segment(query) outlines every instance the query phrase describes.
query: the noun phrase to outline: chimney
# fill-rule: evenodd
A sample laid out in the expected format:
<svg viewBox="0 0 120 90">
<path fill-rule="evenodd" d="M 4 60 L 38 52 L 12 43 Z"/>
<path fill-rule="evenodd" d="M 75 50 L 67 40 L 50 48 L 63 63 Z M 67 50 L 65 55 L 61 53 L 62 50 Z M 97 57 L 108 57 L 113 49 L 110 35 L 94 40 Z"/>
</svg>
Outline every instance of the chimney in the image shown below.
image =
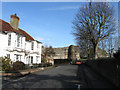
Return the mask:
<svg viewBox="0 0 120 90">
<path fill-rule="evenodd" d="M 18 30 L 19 21 L 19 17 L 17 17 L 16 13 L 13 15 L 11 15 L 10 24 L 14 29 Z"/>
</svg>

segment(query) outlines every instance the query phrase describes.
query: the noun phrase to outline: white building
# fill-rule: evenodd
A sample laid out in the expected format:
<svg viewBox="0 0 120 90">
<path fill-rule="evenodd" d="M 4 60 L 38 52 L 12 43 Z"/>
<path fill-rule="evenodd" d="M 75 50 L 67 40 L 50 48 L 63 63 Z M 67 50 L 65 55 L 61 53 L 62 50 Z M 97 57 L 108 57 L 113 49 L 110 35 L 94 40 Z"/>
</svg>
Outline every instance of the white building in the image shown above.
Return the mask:
<svg viewBox="0 0 120 90">
<path fill-rule="evenodd" d="M 17 61 L 21 61 L 25 63 L 26 64 L 37 64 L 41 63 L 41 49 L 42 43 L 33 39 L 30 35 L 21 29 L 18 28 L 19 22 L 19 16 L 18 18 L 16 14 L 15 15 L 11 15 L 11 17 L 10 24 L 0 19 L 0 57 L 2 57 L 6 56 L 10 58 L 13 62 Z"/>
</svg>

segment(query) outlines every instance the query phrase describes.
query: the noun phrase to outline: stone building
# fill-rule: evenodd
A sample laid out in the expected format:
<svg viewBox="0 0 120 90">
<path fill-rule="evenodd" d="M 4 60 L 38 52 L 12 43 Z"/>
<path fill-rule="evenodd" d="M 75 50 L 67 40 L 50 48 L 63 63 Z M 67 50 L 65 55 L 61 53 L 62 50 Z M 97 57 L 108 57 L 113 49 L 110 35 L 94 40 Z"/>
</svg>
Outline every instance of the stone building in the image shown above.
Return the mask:
<svg viewBox="0 0 120 90">
<path fill-rule="evenodd" d="M 69 47 L 63 47 L 59 48 L 54 48 L 54 50 L 55 54 L 54 59 L 68 59 L 68 51 Z"/>
<path fill-rule="evenodd" d="M 66 59 L 73 60 L 78 59 L 76 60 L 80 59 L 80 55 L 79 46 L 69 45 L 71 46 L 58 48 L 53 48 L 55 53 L 55 56 L 52 58 L 57 59 Z"/>
</svg>

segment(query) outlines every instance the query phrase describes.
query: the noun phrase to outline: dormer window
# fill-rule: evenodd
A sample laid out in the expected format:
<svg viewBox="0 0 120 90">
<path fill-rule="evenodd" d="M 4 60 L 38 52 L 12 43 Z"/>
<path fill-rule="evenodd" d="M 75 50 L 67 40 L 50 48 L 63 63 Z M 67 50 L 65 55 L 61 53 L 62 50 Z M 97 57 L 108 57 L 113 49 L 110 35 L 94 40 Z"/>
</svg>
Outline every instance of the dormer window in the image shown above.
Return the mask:
<svg viewBox="0 0 120 90">
<path fill-rule="evenodd" d="M 31 45 L 31 50 L 34 50 L 34 42 L 32 42 Z"/>
<path fill-rule="evenodd" d="M 11 44 L 11 34 L 9 34 L 8 37 L 8 46 L 12 45 Z"/>
</svg>

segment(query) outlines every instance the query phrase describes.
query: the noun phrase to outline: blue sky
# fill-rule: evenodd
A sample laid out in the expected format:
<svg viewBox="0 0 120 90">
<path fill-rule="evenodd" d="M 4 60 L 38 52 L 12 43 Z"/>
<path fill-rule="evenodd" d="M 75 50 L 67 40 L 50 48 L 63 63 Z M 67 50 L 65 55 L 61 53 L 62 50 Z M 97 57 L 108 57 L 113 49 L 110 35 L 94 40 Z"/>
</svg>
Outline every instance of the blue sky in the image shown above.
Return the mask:
<svg viewBox="0 0 120 90">
<path fill-rule="evenodd" d="M 72 33 L 72 22 L 80 6 L 81 6 L 86 3 L 80 2 L 5 2 L 3 3 L 2 4 L 2 19 L 5 21 L 10 22 L 10 15 L 13 14 L 17 13 L 17 14 L 20 19 L 19 24 L 19 28 L 23 29 L 24 30 L 31 35 L 31 36 L 40 41 L 44 44 L 42 45 L 51 45 L 54 47 L 63 47 L 71 45 L 76 45 L 75 43 L 74 36 L 70 33 Z M 114 15 L 117 15 L 117 9 L 118 11 L 117 3 L 113 3 L 111 4 L 115 6 L 116 14 Z"/>
</svg>

